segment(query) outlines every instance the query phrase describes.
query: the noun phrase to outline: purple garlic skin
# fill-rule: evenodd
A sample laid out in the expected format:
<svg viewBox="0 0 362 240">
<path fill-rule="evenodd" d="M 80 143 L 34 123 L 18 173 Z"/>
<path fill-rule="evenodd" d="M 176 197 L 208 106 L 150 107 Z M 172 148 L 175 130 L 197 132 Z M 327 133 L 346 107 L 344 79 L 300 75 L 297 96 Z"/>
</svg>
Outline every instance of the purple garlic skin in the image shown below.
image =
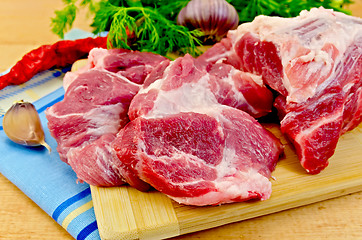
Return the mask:
<svg viewBox="0 0 362 240">
<path fill-rule="evenodd" d="M 177 18 L 177 24 L 185 26 L 191 29 L 198 29 L 202 31 L 205 35 L 214 38 L 218 41 L 223 37 L 224 37 L 229 30 L 236 29 L 239 23 L 239 19 L 238 14 L 235 8 L 230 4 L 224 0 L 191 0 L 180 12 Z"/>
</svg>

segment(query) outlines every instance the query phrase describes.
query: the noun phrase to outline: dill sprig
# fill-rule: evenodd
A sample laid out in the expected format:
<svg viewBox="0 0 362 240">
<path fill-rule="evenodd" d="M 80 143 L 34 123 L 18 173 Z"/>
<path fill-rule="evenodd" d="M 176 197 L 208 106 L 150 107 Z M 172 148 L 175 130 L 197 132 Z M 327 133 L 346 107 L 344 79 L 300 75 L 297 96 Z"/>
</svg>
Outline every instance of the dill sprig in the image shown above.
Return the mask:
<svg viewBox="0 0 362 240">
<path fill-rule="evenodd" d="M 94 18 L 91 26 L 94 28 L 93 33 L 97 34 L 104 31 L 109 31 L 108 36 L 108 48 L 121 48 L 152 52 L 166 56 L 172 52 L 189 53 L 195 56 L 201 53 L 198 48 L 201 44 L 200 37 L 204 34 L 198 30 L 190 30 L 186 27 L 182 26 L 176 24 L 176 17 L 179 11 L 187 4 L 189 0 L 177 1 L 155 0 L 157 1 L 147 0 L 145 2 L 128 0 L 129 1 L 116 0 L 110 1 L 102 0 L 97 3 L 93 3 L 92 0 L 84 0 L 80 3 L 83 7 L 87 5 L 91 6 L 94 13 Z M 64 32 L 72 26 L 78 8 L 76 5 L 77 0 L 67 0 L 65 9 L 56 12 L 56 17 L 52 19 L 52 31 L 62 38 L 64 37 Z M 69 15 L 69 19 L 64 17 Z"/>
<path fill-rule="evenodd" d="M 73 2 L 70 2 L 70 3 L 66 5 L 64 9 L 55 11 L 55 13 L 56 17 L 52 18 L 51 21 L 52 31 L 59 36 L 59 37 L 64 38 L 64 32 L 70 29 L 75 19 L 76 15 L 77 8 Z"/>
<path fill-rule="evenodd" d="M 239 15 L 239 19 L 240 23 L 252 21 L 256 16 L 261 15 L 273 16 L 288 17 L 294 17 L 299 15 L 302 10 L 309 10 L 313 8 L 323 7 L 327 9 L 331 9 L 348 14 L 352 13 L 348 10 L 343 8 L 344 6 L 353 2 L 352 0 L 254 0 L 246 1 L 230 0 L 226 0 L 229 2 L 235 7 Z"/>
<path fill-rule="evenodd" d="M 177 16 L 180 11 L 190 0 L 82 0 L 63 0 L 65 7 L 61 10 L 55 11 L 55 17 L 51 19 L 52 23 L 52 31 L 62 38 L 64 38 L 64 33 L 70 29 L 75 19 L 78 9 L 88 7 L 88 11 L 95 16 L 91 25 L 95 34 L 105 31 L 109 31 L 108 38 L 108 46 L 114 48 L 124 48 L 157 53 L 166 56 L 169 52 L 179 51 L 183 53 L 187 52 L 196 56 L 199 52 L 197 46 L 203 44 L 200 40 L 201 32 L 197 30 L 190 30 L 185 27 L 177 25 L 176 20 Z M 300 11 L 322 6 L 326 8 L 350 14 L 350 12 L 342 7 L 353 2 L 350 0 L 226 0 L 235 7 L 239 15 L 239 23 L 251 21 L 258 15 L 263 15 L 287 17 L 294 17 L 299 15 Z"/>
<path fill-rule="evenodd" d="M 115 6 L 108 3 L 104 3 L 96 14 L 92 25 L 96 27 L 96 33 L 106 30 L 109 23 L 108 44 L 109 47 L 132 49 L 157 53 L 162 55 L 166 55 L 171 52 L 178 51 L 185 53 L 187 52 L 193 55 L 199 55 L 197 47 L 202 44 L 198 37 L 202 36 L 201 31 L 195 30 L 191 31 L 187 28 L 176 24 L 159 13 L 158 8 L 151 8 L 140 6 L 125 7 L 121 6 Z M 137 41 L 132 41 L 134 37 Z M 110 19 L 106 16 L 112 16 Z"/>
<path fill-rule="evenodd" d="M 91 0 L 82 0 L 79 5 L 81 5 L 79 7 L 75 4 L 79 1 L 75 0 L 62 0 L 65 5 L 63 9 L 55 11 L 55 17 L 51 18 L 51 30 L 61 38 L 64 38 L 64 33 L 70 29 L 71 28 L 76 17 L 76 14 L 79 8 L 80 7 L 85 8 L 83 7 L 88 7 L 89 12 L 94 14 L 96 11 L 95 3 Z"/>
</svg>

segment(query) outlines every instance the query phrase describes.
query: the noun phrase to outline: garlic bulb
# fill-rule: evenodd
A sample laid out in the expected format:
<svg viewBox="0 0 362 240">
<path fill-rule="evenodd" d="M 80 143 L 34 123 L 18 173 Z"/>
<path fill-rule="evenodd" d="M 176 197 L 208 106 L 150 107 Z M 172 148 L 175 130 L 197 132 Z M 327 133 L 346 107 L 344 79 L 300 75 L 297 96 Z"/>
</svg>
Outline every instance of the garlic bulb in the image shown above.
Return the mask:
<svg viewBox="0 0 362 240">
<path fill-rule="evenodd" d="M 226 34 L 229 30 L 234 29 L 238 26 L 239 20 L 238 14 L 235 8 L 230 4 L 224 0 L 191 0 L 180 12 L 177 18 L 177 24 L 185 26 L 191 29 L 200 29 L 205 35 L 218 41 Z"/>
<path fill-rule="evenodd" d="M 45 138 L 44 133 L 38 113 L 35 108 L 33 104 L 29 102 L 20 101 L 13 104 L 10 108 L 5 114 L 3 118 L 3 128 L 5 133 L 9 138 L 11 140 L 16 143 L 27 146 L 38 146 L 42 145 L 47 148 L 50 153 L 51 149 L 50 146 L 45 142 Z"/>
</svg>

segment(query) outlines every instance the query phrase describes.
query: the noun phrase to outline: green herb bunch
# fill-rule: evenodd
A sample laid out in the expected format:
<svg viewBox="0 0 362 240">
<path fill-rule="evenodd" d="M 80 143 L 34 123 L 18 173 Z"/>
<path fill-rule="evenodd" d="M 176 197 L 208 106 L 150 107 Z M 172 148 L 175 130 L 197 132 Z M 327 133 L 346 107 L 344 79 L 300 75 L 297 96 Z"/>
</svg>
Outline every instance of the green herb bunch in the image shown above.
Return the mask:
<svg viewBox="0 0 362 240">
<path fill-rule="evenodd" d="M 191 0 L 85 0 L 63 0 L 65 7 L 61 10 L 55 11 L 55 17 L 51 19 L 52 23 L 52 31 L 62 38 L 64 37 L 64 33 L 71 28 L 79 8 L 88 8 L 88 10 L 94 17 L 91 26 L 93 29 L 93 33 L 97 34 L 101 32 L 108 31 L 108 48 L 122 48 L 152 52 L 166 56 L 168 53 L 178 51 L 181 53 L 188 53 L 195 55 L 199 54 L 198 47 L 203 44 L 200 39 L 203 34 L 201 31 L 188 29 L 187 27 L 177 25 L 176 20 L 178 14 L 183 7 Z M 235 7 L 239 15 L 239 19 L 240 23 L 251 21 L 258 15 L 263 15 L 287 17 L 293 17 L 299 15 L 300 11 L 305 9 L 309 10 L 314 7 L 320 7 L 320 6 L 349 14 L 347 10 L 343 8 L 346 4 L 353 2 L 349 0 L 226 0 Z"/>
<path fill-rule="evenodd" d="M 108 48 L 121 48 L 152 52 L 166 56 L 168 53 L 177 51 L 194 55 L 199 55 L 198 46 L 202 44 L 199 39 L 203 34 L 198 30 L 190 30 L 186 27 L 182 26 L 176 24 L 176 18 L 178 13 L 189 1 L 146 0 L 142 1 L 103 0 L 96 2 L 89 0 L 83 0 L 79 3 L 75 0 L 65 0 L 65 9 L 55 12 L 56 16 L 52 20 L 52 31 L 62 38 L 64 37 L 64 32 L 72 27 L 77 12 L 79 7 L 89 7 L 89 12 L 94 14 L 93 22 L 91 26 L 94 28 L 93 33 L 97 34 L 104 31 L 109 31 L 108 36 Z"/>
<path fill-rule="evenodd" d="M 248 1 L 240 0 L 226 0 L 234 6 L 239 14 L 239 19 L 240 23 L 245 22 L 252 21 L 256 16 L 261 15 L 273 16 L 288 17 L 294 17 L 299 15 L 302 10 L 309 10 L 313 8 L 323 7 L 327 9 L 332 9 L 336 11 L 343 12 L 350 15 L 350 11 L 346 10 L 344 6 L 353 2 L 354 1 L 348 0 L 252 0 Z"/>
</svg>

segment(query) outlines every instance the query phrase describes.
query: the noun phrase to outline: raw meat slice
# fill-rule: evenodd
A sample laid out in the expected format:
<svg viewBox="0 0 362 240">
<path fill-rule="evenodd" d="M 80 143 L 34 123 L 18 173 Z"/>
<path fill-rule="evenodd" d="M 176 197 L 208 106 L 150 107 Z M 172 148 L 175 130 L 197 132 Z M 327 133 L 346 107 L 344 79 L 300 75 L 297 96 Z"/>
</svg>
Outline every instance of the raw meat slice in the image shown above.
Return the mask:
<svg viewBox="0 0 362 240">
<path fill-rule="evenodd" d="M 116 73 L 127 78 L 131 81 L 142 85 L 146 77 L 158 64 L 166 59 L 165 57 L 151 53 L 147 52 L 142 52 L 134 51 L 123 49 L 110 49 L 108 50 L 99 48 L 95 48 L 90 51 L 89 58 L 89 67 L 91 68 L 104 69 L 108 71 Z"/>
<path fill-rule="evenodd" d="M 362 120 L 362 79 L 362 30 L 361 35 L 345 52 L 344 56 L 338 64 L 334 71 L 335 76 L 324 89 L 318 92 L 309 100 L 302 103 L 291 103 L 287 104 L 285 97 L 279 96 L 275 104 L 277 108 L 284 116 L 281 122 L 281 130 L 293 142 L 302 165 L 308 171 L 313 174 L 318 173 L 328 165 L 328 160 L 334 153 L 340 135 L 350 130 L 359 125 Z"/>
<path fill-rule="evenodd" d="M 113 165 L 130 185 L 140 190 L 148 189 L 148 184 L 180 203 L 195 205 L 214 205 L 223 203 L 243 201 L 250 199 L 269 199 L 271 192 L 271 184 L 269 179 L 283 148 L 279 140 L 261 126 L 255 119 L 245 112 L 235 108 L 234 102 L 240 101 L 245 102 L 245 97 L 240 97 L 239 87 L 235 88 L 236 82 L 242 85 L 263 88 L 261 85 L 248 83 L 252 79 L 246 78 L 246 84 L 238 78 L 228 77 L 241 73 L 230 66 L 218 64 L 212 67 L 187 55 L 172 62 L 164 62 L 149 75 L 144 86 L 133 99 L 129 111 L 131 121 L 119 132 L 113 144 L 114 149 L 118 158 L 113 158 Z M 221 104 L 233 102 L 232 107 Z M 224 85 L 228 86 L 224 93 L 222 89 Z M 228 97 L 233 101 L 224 101 Z"/>
<path fill-rule="evenodd" d="M 180 203 L 192 205 L 215 205 L 224 203 L 244 201 L 250 199 L 259 199 L 264 200 L 269 198 L 271 193 L 271 183 L 269 179 L 283 148 L 279 141 L 259 124 L 249 115 L 242 111 L 222 105 L 214 105 L 208 113 L 184 112 L 156 118 L 144 117 L 139 117 L 129 123 L 120 132 L 113 144 L 119 160 L 114 163 L 117 169 L 124 169 L 127 165 L 129 173 L 124 175 L 127 182 L 139 189 L 139 179 L 150 184 L 159 191 L 165 193 L 171 198 Z"/>
<path fill-rule="evenodd" d="M 273 97 L 271 91 L 264 86 L 260 77 L 240 71 L 230 65 L 222 64 L 208 64 L 202 61 L 196 60 L 189 55 L 177 59 L 173 62 L 165 61 L 155 68 L 146 79 L 142 89 L 136 96 L 128 113 L 131 120 L 141 115 L 148 114 L 148 111 L 159 112 L 160 114 L 184 111 L 193 111 L 198 108 L 207 108 L 211 105 L 218 103 L 230 106 L 245 111 L 255 117 L 261 117 L 271 112 Z M 163 86 L 156 86 L 161 83 Z"/>
<path fill-rule="evenodd" d="M 210 78 L 209 83 L 213 93 L 216 98 L 218 103 L 242 110 L 257 118 L 264 116 L 271 112 L 273 100 L 273 93 L 264 85 L 261 77 L 256 75 L 238 70 L 230 65 L 219 63 L 210 65 L 208 71 Z"/>
<path fill-rule="evenodd" d="M 114 155 L 110 145 L 119 131 L 129 120 L 127 113 L 131 101 L 142 86 L 138 83 L 143 82 L 146 75 L 165 58 L 156 54 L 118 49 L 107 50 L 99 48 L 95 48 L 90 51 L 87 65 L 75 72 L 68 72 L 64 78 L 65 95 L 64 100 L 47 109 L 46 114 L 49 130 L 58 143 L 57 148 L 60 158 L 71 166 L 80 180 L 96 186 L 112 186 L 124 184 L 123 176 L 114 170 L 110 160 Z"/>
<path fill-rule="evenodd" d="M 105 134 L 93 141 L 88 144 L 85 144 L 80 147 L 76 147 L 70 148 L 67 154 L 68 164 L 72 167 L 73 171 L 77 173 L 78 179 L 79 179 L 88 183 L 95 186 L 116 186 L 121 185 L 125 183 L 123 177 L 113 170 L 113 166 L 111 164 L 110 158 L 114 157 L 113 152 L 111 148 L 111 144 L 115 138 L 115 134 L 108 133 L 110 134 Z"/>
<path fill-rule="evenodd" d="M 281 130 L 293 143 L 303 167 L 310 173 L 314 174 L 318 173 L 328 165 L 328 160 L 333 154 L 340 135 L 357 126 L 362 121 L 361 114 L 361 91 L 362 27 L 362 19 L 322 8 L 301 12 L 300 16 L 293 18 L 287 18 L 259 16 L 253 22 L 241 25 L 234 31 L 229 31 L 228 36 L 205 53 L 199 59 L 210 62 L 221 62 L 232 65 L 236 68 L 262 76 L 264 83 L 280 93 L 275 103 L 281 117 Z"/>
<path fill-rule="evenodd" d="M 71 84 L 68 88 L 63 101 L 57 103 L 46 110 L 46 116 L 48 120 L 48 127 L 52 136 L 56 139 L 58 144 L 57 148 L 60 158 L 71 166 L 76 173 L 79 179 L 93 185 L 102 186 L 120 185 L 124 181 L 118 176 L 107 162 L 111 154 L 106 143 L 110 143 L 110 139 L 114 139 L 117 132 L 128 122 L 127 111 L 131 100 L 138 91 L 140 86 L 127 80 L 127 79 L 110 72 L 102 70 L 92 69 L 79 75 Z"/>
<path fill-rule="evenodd" d="M 138 84 L 143 84 L 146 77 L 156 66 L 166 59 L 165 57 L 151 53 L 134 51 L 123 49 L 111 49 L 93 48 L 89 53 L 87 63 L 86 65 L 75 72 L 67 72 L 64 78 L 63 83 L 65 90 L 70 84 L 79 74 L 87 71 L 92 68 L 99 69 L 103 69 L 112 72 L 116 73 L 129 79 L 129 80 Z"/>
</svg>

